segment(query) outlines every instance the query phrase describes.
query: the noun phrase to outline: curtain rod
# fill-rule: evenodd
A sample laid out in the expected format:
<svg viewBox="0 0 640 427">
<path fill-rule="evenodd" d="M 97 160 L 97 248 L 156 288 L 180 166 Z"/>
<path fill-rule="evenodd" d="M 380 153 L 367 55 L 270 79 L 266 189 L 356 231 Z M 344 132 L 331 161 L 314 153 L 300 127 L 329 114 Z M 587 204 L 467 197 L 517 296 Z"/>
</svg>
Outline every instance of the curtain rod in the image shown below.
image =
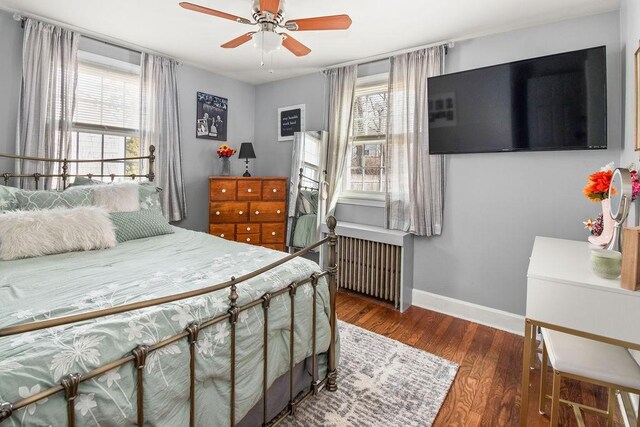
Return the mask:
<svg viewBox="0 0 640 427">
<path fill-rule="evenodd" d="M 445 51 L 454 47 L 454 43 L 453 39 L 448 41 L 442 41 L 409 48 L 398 50 L 377 55 L 332 65 L 322 69 L 322 71 L 353 65 L 363 65 L 384 60 L 394 56 L 432 47 L 445 46 Z"/>
<path fill-rule="evenodd" d="M 82 37 L 101 43 L 126 50 L 136 53 L 145 53 L 163 57 L 174 60 L 179 65 L 183 65 L 182 61 L 177 60 L 163 53 L 140 47 L 140 46 L 98 33 L 93 32 L 84 28 L 79 27 L 59 22 L 59 21 L 41 17 L 36 15 L 14 12 L 13 19 L 20 22 L 23 27 L 26 19 L 32 19 L 60 27 L 78 33 Z"/>
</svg>

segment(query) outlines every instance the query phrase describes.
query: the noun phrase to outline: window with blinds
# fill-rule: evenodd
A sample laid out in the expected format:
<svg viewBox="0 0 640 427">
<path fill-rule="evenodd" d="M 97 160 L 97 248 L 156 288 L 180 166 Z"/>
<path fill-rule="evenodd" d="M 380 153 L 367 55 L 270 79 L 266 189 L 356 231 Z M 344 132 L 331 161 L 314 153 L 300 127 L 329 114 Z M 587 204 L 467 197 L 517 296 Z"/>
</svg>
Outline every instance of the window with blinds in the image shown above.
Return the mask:
<svg viewBox="0 0 640 427">
<path fill-rule="evenodd" d="M 76 94 L 76 105 L 73 123 L 72 153 L 71 157 L 81 159 L 104 159 L 120 157 L 135 157 L 141 155 L 139 136 L 140 106 L 140 75 L 138 66 L 85 52 L 78 52 L 78 76 Z M 83 175 L 126 175 L 142 173 L 140 161 L 127 161 L 122 163 L 96 163 L 76 164 L 72 173 Z"/>
<path fill-rule="evenodd" d="M 388 111 L 388 74 L 382 74 L 358 79 L 355 93 L 352 125 L 351 130 L 351 156 L 345 182 L 345 190 L 353 192 L 385 192 L 386 188 L 384 152 L 385 150 L 387 121 Z"/>
</svg>

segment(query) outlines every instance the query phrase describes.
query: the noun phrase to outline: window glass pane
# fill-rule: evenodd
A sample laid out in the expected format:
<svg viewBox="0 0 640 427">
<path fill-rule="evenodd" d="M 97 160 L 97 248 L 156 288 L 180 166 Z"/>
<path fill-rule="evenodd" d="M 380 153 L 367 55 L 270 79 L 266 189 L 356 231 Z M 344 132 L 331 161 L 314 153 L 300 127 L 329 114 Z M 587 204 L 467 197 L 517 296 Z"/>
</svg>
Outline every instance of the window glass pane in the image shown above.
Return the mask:
<svg viewBox="0 0 640 427">
<path fill-rule="evenodd" d="M 352 134 L 354 137 L 373 136 L 381 136 L 386 135 L 387 113 L 387 91 L 357 96 L 354 102 L 354 114 Z"/>
<path fill-rule="evenodd" d="M 140 140 L 138 136 L 134 137 L 126 137 L 126 157 L 138 157 L 142 155 L 140 148 Z M 125 163 L 125 174 L 128 175 L 132 174 L 136 174 L 136 175 L 141 173 L 141 160 L 132 160 Z"/>
<path fill-rule="evenodd" d="M 102 159 L 102 135 L 98 134 L 79 132 L 77 140 L 77 159 Z M 90 174 L 101 175 L 101 165 L 98 161 L 97 163 L 78 163 L 78 174 L 83 175 Z"/>
<path fill-rule="evenodd" d="M 103 157 L 104 159 L 115 158 L 122 158 L 125 154 L 125 137 L 109 135 L 104 135 L 104 142 Z M 123 162 L 114 163 L 112 162 L 104 162 L 103 174 L 107 175 L 112 174 L 120 175 L 124 174 L 125 166 Z"/>
<path fill-rule="evenodd" d="M 363 191 L 363 169 L 358 167 L 359 168 L 350 168 L 350 173 L 348 176 L 348 189 L 356 191 Z"/>
</svg>

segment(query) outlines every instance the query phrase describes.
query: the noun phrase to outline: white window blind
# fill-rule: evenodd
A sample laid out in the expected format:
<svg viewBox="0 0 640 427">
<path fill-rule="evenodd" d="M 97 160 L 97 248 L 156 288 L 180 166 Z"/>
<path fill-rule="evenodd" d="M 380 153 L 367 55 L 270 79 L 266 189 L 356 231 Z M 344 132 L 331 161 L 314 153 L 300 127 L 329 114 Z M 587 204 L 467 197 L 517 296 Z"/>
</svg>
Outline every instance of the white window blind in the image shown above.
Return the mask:
<svg viewBox="0 0 640 427">
<path fill-rule="evenodd" d="M 140 94 L 140 74 L 132 70 L 88 61 L 80 59 L 78 66 L 78 78 L 76 96 L 76 109 L 74 119 L 74 127 L 78 129 L 82 128 L 88 130 L 97 129 L 118 131 L 128 133 L 139 130 Z"/>
</svg>

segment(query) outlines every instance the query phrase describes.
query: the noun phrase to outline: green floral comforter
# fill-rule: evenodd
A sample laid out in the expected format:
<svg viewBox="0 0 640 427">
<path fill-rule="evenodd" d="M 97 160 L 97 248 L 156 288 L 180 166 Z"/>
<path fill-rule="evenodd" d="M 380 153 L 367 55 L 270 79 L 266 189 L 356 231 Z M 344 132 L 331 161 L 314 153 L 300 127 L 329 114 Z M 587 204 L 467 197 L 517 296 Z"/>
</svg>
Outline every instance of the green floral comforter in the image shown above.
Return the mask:
<svg viewBox="0 0 640 427">
<path fill-rule="evenodd" d="M 284 253 L 227 241 L 205 234 L 176 228 L 174 234 L 126 242 L 108 250 L 56 255 L 17 261 L 0 261 L 0 327 L 94 310 L 205 287 L 254 270 L 283 257 Z M 70 373 L 85 372 L 126 355 L 137 345 L 154 343 L 179 332 L 191 323 L 214 317 L 228 310 L 228 289 L 197 298 L 87 322 L 9 337 L 0 338 L 0 400 L 13 402 L 48 388 Z M 189 424 L 189 353 L 186 339 L 149 355 L 145 371 L 145 418 L 149 425 L 176 426 Z M 229 425 L 229 396 L 230 324 L 223 322 L 200 332 L 197 348 L 197 399 L 198 425 Z M 136 419 L 136 389 L 134 364 L 128 364 L 80 385 L 76 406 L 77 425 L 133 425 Z M 240 420 L 261 397 L 263 322 L 262 306 L 241 313 L 237 327 L 237 351 L 236 420 Z M 290 304 L 288 294 L 272 300 L 269 315 L 269 383 L 288 371 Z M 318 265 L 308 260 L 297 259 L 238 286 L 240 305 L 319 271 Z M 63 392 L 17 411 L 1 425 L 66 425 L 66 408 Z M 311 354 L 311 319 L 312 287 L 306 283 L 296 294 L 295 358 L 297 363 Z M 326 352 L 329 342 L 329 301 L 326 283 L 323 279 L 318 286 L 317 312 L 318 316 L 317 352 Z"/>
</svg>

